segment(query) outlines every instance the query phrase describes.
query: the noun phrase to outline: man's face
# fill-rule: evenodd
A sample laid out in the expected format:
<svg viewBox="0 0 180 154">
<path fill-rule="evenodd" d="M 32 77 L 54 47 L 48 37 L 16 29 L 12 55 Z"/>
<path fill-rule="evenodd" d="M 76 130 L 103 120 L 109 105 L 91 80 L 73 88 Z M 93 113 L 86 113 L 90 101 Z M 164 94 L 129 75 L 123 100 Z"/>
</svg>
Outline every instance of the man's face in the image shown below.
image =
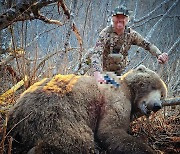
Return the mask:
<svg viewBox="0 0 180 154">
<path fill-rule="evenodd" d="M 114 28 L 119 30 L 124 29 L 128 22 L 128 17 L 123 15 L 116 15 L 112 17 L 113 24 Z"/>
</svg>

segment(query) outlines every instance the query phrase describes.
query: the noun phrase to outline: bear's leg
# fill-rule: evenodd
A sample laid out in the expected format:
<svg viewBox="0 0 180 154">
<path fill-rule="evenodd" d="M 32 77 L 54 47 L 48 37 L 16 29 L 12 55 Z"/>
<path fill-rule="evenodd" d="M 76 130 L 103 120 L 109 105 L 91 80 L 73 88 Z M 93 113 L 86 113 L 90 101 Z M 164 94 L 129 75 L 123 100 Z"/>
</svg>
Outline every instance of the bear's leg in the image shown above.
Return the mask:
<svg viewBox="0 0 180 154">
<path fill-rule="evenodd" d="M 139 140 L 136 138 L 128 134 L 125 130 L 121 129 L 114 129 L 108 130 L 106 131 L 104 127 L 104 130 L 98 132 L 98 137 L 100 144 L 103 148 L 107 149 L 108 153 L 113 154 L 151 154 L 155 153 L 150 147 L 145 144 L 144 143 L 143 141 Z"/>
<path fill-rule="evenodd" d="M 87 126 L 85 126 L 81 125 L 81 127 L 67 128 L 63 130 L 59 130 L 60 132 L 64 132 L 63 133 L 51 132 L 48 137 L 44 137 L 43 140 L 39 141 L 33 148 L 29 150 L 28 154 L 47 154 L 51 153 L 56 154 L 91 154 L 95 153 L 95 147 L 94 149 L 95 144 L 93 134 L 91 129 Z"/>
</svg>

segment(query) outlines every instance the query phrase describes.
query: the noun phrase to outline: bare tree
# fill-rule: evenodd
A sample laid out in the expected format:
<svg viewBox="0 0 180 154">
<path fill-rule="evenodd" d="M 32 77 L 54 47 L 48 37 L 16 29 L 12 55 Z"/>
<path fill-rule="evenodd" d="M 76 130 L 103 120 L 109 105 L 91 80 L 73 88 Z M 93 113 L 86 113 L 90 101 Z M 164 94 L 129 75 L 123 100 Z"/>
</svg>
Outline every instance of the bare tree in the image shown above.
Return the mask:
<svg viewBox="0 0 180 154">
<path fill-rule="evenodd" d="M 35 0 L 28 0 L 30 1 L 22 0 L 17 0 L 17 2 L 15 2 L 14 6 L 13 6 L 5 11 L 0 17 L 0 30 L 7 28 L 7 27 L 15 22 L 19 21 L 30 20 L 38 19 L 51 24 L 56 24 L 60 26 L 63 24 L 57 20 L 51 20 L 49 19 L 45 16 L 41 14 L 40 9 L 50 4 L 55 3 L 62 1 L 63 0 L 39 0 L 41 1 Z"/>
</svg>

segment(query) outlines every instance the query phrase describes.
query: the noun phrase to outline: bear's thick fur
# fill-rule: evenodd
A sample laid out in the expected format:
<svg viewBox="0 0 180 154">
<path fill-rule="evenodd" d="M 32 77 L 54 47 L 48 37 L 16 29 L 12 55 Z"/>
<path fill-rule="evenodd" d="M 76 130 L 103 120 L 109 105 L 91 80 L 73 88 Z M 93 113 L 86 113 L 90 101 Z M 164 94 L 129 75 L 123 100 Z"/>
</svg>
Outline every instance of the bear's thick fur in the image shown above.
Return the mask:
<svg viewBox="0 0 180 154">
<path fill-rule="evenodd" d="M 111 88 L 107 85 L 97 84 L 94 78 L 89 76 L 61 75 L 57 75 L 51 79 L 47 78 L 41 81 L 36 83 L 23 93 L 19 100 L 9 112 L 8 130 L 14 139 L 13 146 L 14 153 L 43 154 L 47 154 L 51 153 L 56 154 L 84 154 L 95 153 L 97 144 L 102 148 L 113 154 L 118 153 L 139 153 L 153 153 L 153 151 L 141 141 L 138 140 L 127 133 L 130 123 L 130 119 L 136 115 L 140 116 L 150 114 L 151 111 L 156 111 L 161 108 L 161 101 L 159 100 L 166 96 L 167 89 L 164 83 L 156 73 L 143 66 L 139 66 L 139 67 L 128 72 L 119 79 L 120 84 L 120 88 Z"/>
</svg>

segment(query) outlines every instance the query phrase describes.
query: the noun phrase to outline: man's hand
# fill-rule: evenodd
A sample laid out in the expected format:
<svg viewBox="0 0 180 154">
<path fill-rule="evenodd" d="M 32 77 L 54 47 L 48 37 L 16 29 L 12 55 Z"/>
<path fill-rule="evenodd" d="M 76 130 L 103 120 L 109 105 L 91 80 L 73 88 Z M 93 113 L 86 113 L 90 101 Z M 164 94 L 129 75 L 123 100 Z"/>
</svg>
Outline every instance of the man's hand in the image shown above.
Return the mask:
<svg viewBox="0 0 180 154">
<path fill-rule="evenodd" d="M 162 54 L 157 57 L 159 58 L 157 58 L 159 63 L 161 64 L 165 64 L 168 60 L 168 54 L 166 53 L 162 53 Z"/>
<path fill-rule="evenodd" d="M 100 72 L 96 71 L 94 72 L 94 76 L 97 82 L 102 83 L 106 83 L 106 82 L 103 76 Z"/>
</svg>

